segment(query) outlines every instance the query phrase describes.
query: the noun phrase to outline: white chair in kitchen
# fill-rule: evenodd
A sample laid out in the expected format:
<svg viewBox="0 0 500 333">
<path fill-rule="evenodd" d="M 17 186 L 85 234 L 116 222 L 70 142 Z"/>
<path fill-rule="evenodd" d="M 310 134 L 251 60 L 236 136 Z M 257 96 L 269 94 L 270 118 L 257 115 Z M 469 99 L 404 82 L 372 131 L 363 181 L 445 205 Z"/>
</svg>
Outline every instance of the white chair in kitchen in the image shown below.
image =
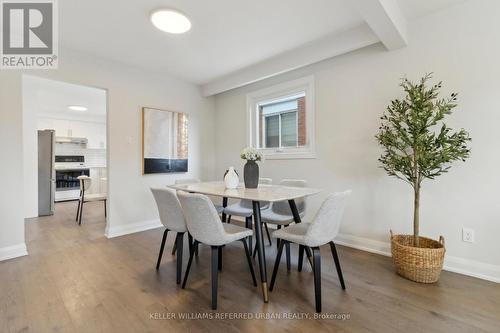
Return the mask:
<svg viewBox="0 0 500 333">
<path fill-rule="evenodd" d="M 227 223 L 230 223 L 232 216 L 245 217 L 245 227 L 251 229 L 252 229 L 252 224 L 253 208 L 251 200 L 241 200 L 234 204 L 228 206 L 224 209 L 224 213 L 228 215 Z M 264 184 L 268 185 L 272 184 L 272 179 L 268 178 L 259 178 L 259 184 Z M 270 206 L 268 202 L 261 202 L 261 211 L 267 210 Z M 272 245 L 271 237 L 268 229 L 266 224 L 265 227 L 267 235 L 270 245 Z M 250 236 L 249 241 L 249 245 L 252 249 L 252 240 Z"/>
<path fill-rule="evenodd" d="M 182 207 L 186 221 L 188 231 L 193 236 L 195 246 L 199 243 L 205 244 L 211 246 L 211 274 L 212 296 L 212 309 L 217 309 L 217 303 L 218 272 L 221 267 L 219 266 L 222 253 L 222 247 L 225 245 L 235 241 L 241 241 L 244 246 L 247 262 L 248 263 L 254 286 L 258 286 L 257 285 L 249 248 L 246 239 L 253 234 L 252 230 L 232 224 L 223 223 L 209 198 L 205 195 L 178 191 L 177 195 Z M 195 251 L 191 251 L 182 287 L 185 288 L 187 280 Z"/>
<path fill-rule="evenodd" d="M 88 176 L 82 175 L 77 177 L 80 183 L 80 192 L 78 202 L 77 212 L 76 216 L 76 220 L 81 226 L 84 204 L 88 202 L 103 201 L 104 203 L 104 213 L 105 219 L 107 216 L 107 193 L 87 193 L 90 189 L 92 184 L 92 179 Z"/>
<path fill-rule="evenodd" d="M 321 206 L 315 217 L 311 223 L 303 223 L 295 224 L 277 231 L 273 232 L 273 238 L 280 239 L 279 247 L 274 266 L 270 287 L 270 291 L 273 290 L 283 248 L 285 244 L 295 243 L 299 245 L 299 269 L 302 265 L 302 261 L 304 248 L 311 248 L 313 253 L 313 265 L 316 311 L 321 313 L 321 267 L 320 246 L 329 244 L 335 264 L 337 272 L 342 289 L 346 289 L 337 252 L 333 239 L 337 236 L 339 229 L 346 201 L 351 191 L 344 192 L 330 194 Z"/>
</svg>

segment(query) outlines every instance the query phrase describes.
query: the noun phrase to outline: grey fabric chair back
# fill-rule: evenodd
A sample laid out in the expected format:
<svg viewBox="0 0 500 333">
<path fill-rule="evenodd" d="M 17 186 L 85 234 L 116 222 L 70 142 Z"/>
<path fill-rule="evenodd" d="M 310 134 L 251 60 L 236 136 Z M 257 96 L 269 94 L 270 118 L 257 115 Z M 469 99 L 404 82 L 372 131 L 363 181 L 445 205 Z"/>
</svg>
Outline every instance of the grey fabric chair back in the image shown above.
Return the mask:
<svg viewBox="0 0 500 333">
<path fill-rule="evenodd" d="M 309 227 L 305 235 L 305 239 L 306 243 L 326 244 L 331 241 L 337 236 L 341 222 L 346 202 L 352 191 L 348 190 L 343 192 L 335 193 L 329 195 L 322 204 L 315 217 Z"/>
<path fill-rule="evenodd" d="M 292 213 L 288 201 L 280 201 L 272 204 L 272 208 L 273 212 L 278 214 L 285 215 L 292 215 Z M 296 187 L 306 187 L 308 183 L 304 180 L 288 179 L 283 179 L 279 184 L 283 186 Z M 300 215 L 305 212 L 306 205 L 305 202 L 305 198 L 299 198 L 294 200 Z"/>
<path fill-rule="evenodd" d="M 186 232 L 187 230 L 186 224 L 182 209 L 180 203 L 178 199 L 175 191 L 164 187 L 151 187 L 151 191 L 154 197 L 158 208 L 160 219 L 162 223 L 167 229 L 172 230 L 178 232 Z"/>
<path fill-rule="evenodd" d="M 183 191 L 178 191 L 177 194 L 185 217 L 188 230 L 193 237 L 200 242 L 209 245 L 217 246 L 225 244 L 226 240 L 224 228 L 217 212 L 211 200 L 205 195 L 194 193 L 190 193 Z"/>
</svg>

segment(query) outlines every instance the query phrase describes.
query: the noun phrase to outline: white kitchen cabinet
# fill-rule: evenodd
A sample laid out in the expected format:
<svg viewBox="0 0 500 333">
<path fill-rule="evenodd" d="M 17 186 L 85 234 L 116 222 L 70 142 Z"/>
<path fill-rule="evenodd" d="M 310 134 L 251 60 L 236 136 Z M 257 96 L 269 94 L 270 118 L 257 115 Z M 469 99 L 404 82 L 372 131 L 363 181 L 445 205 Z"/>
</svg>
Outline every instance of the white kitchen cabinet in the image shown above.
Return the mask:
<svg viewBox="0 0 500 333">
<path fill-rule="evenodd" d="M 72 137 L 83 137 L 88 139 L 87 147 L 89 149 L 106 149 L 106 128 L 105 124 L 92 122 L 75 121 L 71 121 L 70 124 L 72 132 Z"/>
<path fill-rule="evenodd" d="M 70 127 L 70 122 L 71 121 L 62 119 L 44 118 L 40 117 L 39 119 L 38 117 L 38 129 L 41 130 L 50 129 L 55 130 L 57 138 L 58 137 L 65 137 L 70 136 L 71 132 Z"/>
<path fill-rule="evenodd" d="M 75 120 L 57 119 L 40 117 L 38 120 L 38 129 L 53 129 L 56 133 L 56 137 L 70 137 L 87 138 L 88 141 L 87 146 L 88 149 L 106 149 L 106 124 L 102 123 L 82 121 Z"/>
<path fill-rule="evenodd" d="M 86 129 L 88 134 L 86 136 L 88 140 L 87 148 L 92 149 L 106 149 L 106 128 L 105 124 L 95 123 L 87 123 Z"/>
<path fill-rule="evenodd" d="M 56 137 L 71 137 L 72 135 L 71 129 L 70 122 L 69 120 L 59 119 L 54 119 L 52 120 L 53 124 L 53 129 L 54 129 L 56 133 Z"/>
</svg>

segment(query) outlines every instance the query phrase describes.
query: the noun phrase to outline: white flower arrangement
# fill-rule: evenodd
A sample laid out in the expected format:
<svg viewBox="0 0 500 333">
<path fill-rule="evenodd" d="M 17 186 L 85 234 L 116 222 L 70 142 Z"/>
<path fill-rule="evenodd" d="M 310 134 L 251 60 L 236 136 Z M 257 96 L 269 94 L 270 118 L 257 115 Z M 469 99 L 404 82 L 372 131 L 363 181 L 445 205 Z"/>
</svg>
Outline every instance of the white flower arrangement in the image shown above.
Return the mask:
<svg viewBox="0 0 500 333">
<path fill-rule="evenodd" d="M 262 153 L 258 150 L 254 148 L 250 147 L 247 147 L 242 150 L 240 155 L 241 159 L 243 159 L 249 161 L 260 161 L 264 158 L 263 157 Z"/>
</svg>

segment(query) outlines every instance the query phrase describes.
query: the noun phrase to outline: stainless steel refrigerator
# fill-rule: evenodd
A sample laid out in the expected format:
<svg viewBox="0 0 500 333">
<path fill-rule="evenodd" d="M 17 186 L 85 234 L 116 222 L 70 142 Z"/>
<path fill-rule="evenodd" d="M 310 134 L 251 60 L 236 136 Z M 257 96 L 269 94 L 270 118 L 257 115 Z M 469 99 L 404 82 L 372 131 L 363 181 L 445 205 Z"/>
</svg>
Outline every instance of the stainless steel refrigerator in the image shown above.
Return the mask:
<svg viewBox="0 0 500 333">
<path fill-rule="evenodd" d="M 39 130 L 38 133 L 38 212 L 39 216 L 54 215 L 55 184 L 55 169 L 54 165 L 55 161 L 55 130 Z"/>
</svg>

